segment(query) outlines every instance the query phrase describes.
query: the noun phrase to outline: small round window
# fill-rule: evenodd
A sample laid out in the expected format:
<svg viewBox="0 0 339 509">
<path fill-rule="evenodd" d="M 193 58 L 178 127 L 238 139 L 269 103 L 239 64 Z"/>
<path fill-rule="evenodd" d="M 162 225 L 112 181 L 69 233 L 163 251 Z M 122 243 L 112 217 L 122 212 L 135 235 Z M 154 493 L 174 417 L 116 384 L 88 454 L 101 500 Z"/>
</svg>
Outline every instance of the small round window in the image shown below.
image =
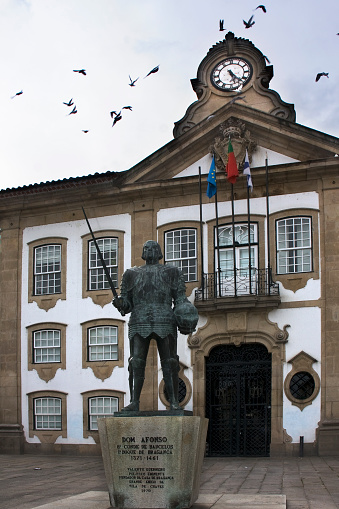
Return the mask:
<svg viewBox="0 0 339 509">
<path fill-rule="evenodd" d="M 290 382 L 290 387 L 289 385 L 291 395 L 296 399 L 303 400 L 310 398 L 314 392 L 315 388 L 315 381 L 313 377 L 310 373 L 304 371 L 300 371 L 293 375 Z"/>
</svg>

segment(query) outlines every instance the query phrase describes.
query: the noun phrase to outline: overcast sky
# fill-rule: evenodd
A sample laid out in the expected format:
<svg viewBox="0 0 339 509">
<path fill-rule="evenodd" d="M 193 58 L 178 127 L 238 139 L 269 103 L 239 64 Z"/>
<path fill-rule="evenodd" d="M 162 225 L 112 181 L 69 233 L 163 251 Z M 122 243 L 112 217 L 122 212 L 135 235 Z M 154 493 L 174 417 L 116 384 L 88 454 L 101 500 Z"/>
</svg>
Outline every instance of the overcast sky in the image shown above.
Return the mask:
<svg viewBox="0 0 339 509">
<path fill-rule="evenodd" d="M 0 145 L 1 189 L 102 172 L 128 169 L 173 139 L 173 124 L 183 117 L 188 106 L 197 99 L 189 80 L 196 77 L 198 66 L 212 45 L 224 38 L 226 32 L 219 32 L 219 19 L 224 19 L 224 27 L 236 36 L 249 39 L 273 63 L 274 75 L 269 87 L 278 92 L 284 101 L 295 104 L 298 123 L 339 137 L 339 34 L 339 0 L 264 0 L 267 12 L 255 8 L 260 3 L 252 0 L 0 0 Z M 124 110 L 122 120 L 112 127 L 111 110 L 119 111 L 123 106 L 132 106 L 132 111 Z M 245 29 L 243 19 L 248 20 L 253 13 L 255 24 L 251 29 Z M 69 115 L 71 108 L 63 104 L 72 98 L 78 113 Z M 323 77 L 316 84 L 315 77 L 318 72 L 329 72 L 329 79 Z M 160 70 L 144 79 L 147 73 L 158 64 Z M 129 75 L 134 79 L 139 78 L 135 87 L 129 87 Z M 86 69 L 86 76 L 73 72 L 74 69 Z"/>
</svg>

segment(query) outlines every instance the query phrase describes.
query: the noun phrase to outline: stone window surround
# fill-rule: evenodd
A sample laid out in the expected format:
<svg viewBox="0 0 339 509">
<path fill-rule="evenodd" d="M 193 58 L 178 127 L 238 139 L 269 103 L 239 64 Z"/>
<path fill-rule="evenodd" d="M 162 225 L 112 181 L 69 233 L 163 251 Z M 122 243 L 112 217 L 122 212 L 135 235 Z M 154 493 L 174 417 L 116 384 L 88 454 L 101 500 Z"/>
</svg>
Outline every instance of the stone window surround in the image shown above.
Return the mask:
<svg viewBox="0 0 339 509">
<path fill-rule="evenodd" d="M 111 289 L 92 290 L 88 290 L 88 278 L 89 242 L 93 239 L 90 233 L 82 235 L 82 297 L 86 298 L 90 297 L 94 303 L 103 307 L 112 301 L 112 293 Z M 113 237 L 118 239 L 118 286 L 120 286 L 122 277 L 124 270 L 124 236 L 125 232 L 120 230 L 98 230 L 93 232 L 96 239 L 100 239 L 104 237 Z"/>
<path fill-rule="evenodd" d="M 158 235 L 158 242 L 161 247 L 162 252 L 164 257 L 165 243 L 165 232 L 173 230 L 190 228 L 192 229 L 196 229 L 197 251 L 197 274 L 198 280 L 196 281 L 186 282 L 186 295 L 189 296 L 192 292 L 199 284 L 200 277 L 201 271 L 201 256 L 199 248 L 200 225 L 200 221 L 194 221 L 191 220 L 187 221 L 179 221 L 168 223 L 162 225 L 157 227 Z"/>
<path fill-rule="evenodd" d="M 251 213 L 250 222 L 257 224 L 257 241 L 254 245 L 258 247 L 258 268 L 265 268 L 265 216 Z M 215 219 L 207 221 L 208 227 L 208 272 L 212 274 L 215 270 L 215 266 L 214 262 L 215 258 L 215 247 L 214 243 L 215 235 L 216 220 Z M 228 225 L 232 224 L 232 216 L 222 216 L 218 218 L 218 226 Z M 243 224 L 247 224 L 248 220 L 247 215 L 242 214 L 235 217 L 235 225 Z"/>
<path fill-rule="evenodd" d="M 124 405 L 124 401 L 125 393 L 121 391 L 112 390 L 104 389 L 96 390 L 86 391 L 81 394 L 83 398 L 83 437 L 85 438 L 92 437 L 96 443 L 99 443 L 99 434 L 98 430 L 89 430 L 89 399 L 95 397 L 113 397 L 118 398 L 118 410 L 120 411 Z"/>
<path fill-rule="evenodd" d="M 292 405 L 296 406 L 302 411 L 306 406 L 311 405 L 313 401 L 317 398 L 320 390 L 320 378 L 317 372 L 313 368 L 313 363 L 318 362 L 317 360 L 308 354 L 303 351 L 301 351 L 291 359 L 287 362 L 292 364 L 292 369 L 287 375 L 284 382 L 284 391 L 287 398 L 291 401 Z M 290 383 L 293 376 L 297 373 L 302 371 L 307 372 L 313 377 L 315 384 L 314 390 L 312 395 L 305 399 L 301 400 L 296 398 L 291 394 L 290 387 Z"/>
<path fill-rule="evenodd" d="M 27 394 L 28 398 L 29 424 L 29 437 L 32 438 L 35 436 L 39 439 L 41 443 L 46 443 L 53 444 L 57 439 L 60 435 L 63 438 L 67 438 L 67 393 L 59 391 L 47 391 L 49 390 L 41 391 L 42 390 L 33 392 Z M 38 430 L 34 429 L 34 399 L 44 397 L 60 398 L 61 400 L 62 423 L 61 430 Z"/>
<path fill-rule="evenodd" d="M 37 239 L 28 243 L 29 249 L 29 258 L 28 281 L 28 303 L 37 302 L 38 307 L 47 311 L 55 306 L 57 301 L 66 299 L 66 281 L 67 259 L 67 243 L 68 239 L 63 237 L 42 237 L 44 238 Z M 61 293 L 56 294 L 34 295 L 34 252 L 35 248 L 51 244 L 57 244 L 61 245 Z"/>
<path fill-rule="evenodd" d="M 36 370 L 38 374 L 39 378 L 47 382 L 53 379 L 58 369 L 66 370 L 66 329 L 67 325 L 61 323 L 51 322 L 41 322 L 26 327 L 27 331 L 28 362 L 28 371 Z M 33 350 L 33 334 L 34 332 L 48 329 L 60 330 L 60 334 L 61 344 L 60 343 L 61 357 L 60 362 L 34 363 Z"/>
<path fill-rule="evenodd" d="M 104 380 L 110 377 L 115 367 L 124 367 L 124 329 L 125 323 L 123 320 L 108 318 L 106 319 L 101 319 L 91 320 L 81 323 L 82 329 L 82 368 L 84 369 L 91 368 L 95 376 L 103 381 Z M 114 326 L 118 328 L 118 359 L 116 360 L 88 361 L 88 330 L 97 326 Z"/>
<path fill-rule="evenodd" d="M 270 234 L 271 260 L 273 276 L 274 280 L 278 280 L 283 284 L 284 288 L 294 291 L 294 292 L 305 287 L 309 279 L 319 279 L 319 233 L 318 222 L 319 210 L 304 208 L 302 209 L 285 209 L 270 215 Z M 311 244 L 312 264 L 313 270 L 310 272 L 305 272 L 285 274 L 277 274 L 277 247 L 276 224 L 277 220 L 291 218 L 294 217 L 311 217 Z"/>
</svg>

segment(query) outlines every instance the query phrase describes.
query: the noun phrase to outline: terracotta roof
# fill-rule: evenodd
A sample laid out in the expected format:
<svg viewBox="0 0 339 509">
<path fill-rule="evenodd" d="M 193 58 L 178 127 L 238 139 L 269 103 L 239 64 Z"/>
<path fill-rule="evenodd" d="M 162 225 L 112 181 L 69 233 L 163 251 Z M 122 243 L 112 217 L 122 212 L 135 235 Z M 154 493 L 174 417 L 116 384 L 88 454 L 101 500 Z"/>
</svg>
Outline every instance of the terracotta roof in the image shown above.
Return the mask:
<svg viewBox="0 0 339 509">
<path fill-rule="evenodd" d="M 96 173 L 84 176 L 67 178 L 54 181 L 50 181 L 32 184 L 25 186 L 14 188 L 8 188 L 0 191 L 0 196 L 12 196 L 20 194 L 33 194 L 46 191 L 60 189 L 68 189 L 81 186 L 82 185 L 88 184 L 89 181 L 94 184 L 115 180 L 122 176 L 126 171 L 119 172 L 108 171 L 104 173 Z"/>
</svg>

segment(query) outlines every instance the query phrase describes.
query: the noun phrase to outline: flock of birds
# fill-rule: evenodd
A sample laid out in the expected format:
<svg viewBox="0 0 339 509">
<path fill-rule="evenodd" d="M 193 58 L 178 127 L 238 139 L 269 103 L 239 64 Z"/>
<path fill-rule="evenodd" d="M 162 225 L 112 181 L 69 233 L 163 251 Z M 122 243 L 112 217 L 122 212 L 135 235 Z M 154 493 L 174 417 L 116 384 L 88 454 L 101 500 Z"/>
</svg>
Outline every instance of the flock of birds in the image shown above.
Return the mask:
<svg viewBox="0 0 339 509">
<path fill-rule="evenodd" d="M 132 106 L 122 106 L 119 111 L 111 110 L 110 115 L 113 120 L 112 127 L 116 125 L 116 123 L 122 119 L 122 110 L 127 110 L 132 111 Z M 67 102 L 62 103 L 68 107 L 73 107 L 68 115 L 73 115 L 78 113 L 77 108 L 73 101 L 73 97 Z M 243 19 L 243 23 L 246 29 L 252 28 L 255 23 L 253 14 L 247 21 Z M 325 77 L 329 78 L 329 72 L 319 72 L 316 76 L 315 81 L 318 82 L 321 77 Z M 264 13 L 268 12 L 265 5 L 259 4 L 253 11 L 260 10 Z M 144 78 L 146 78 L 151 75 L 159 71 L 159 65 L 150 70 Z M 235 96 L 230 102 L 230 104 L 234 103 L 238 100 L 242 100 L 246 102 L 245 96 Z M 134 87 L 139 79 L 139 77 L 133 80 L 129 74 L 129 86 Z M 74 69 L 73 72 L 80 74 L 84 76 L 87 74 L 85 69 Z M 219 31 L 225 31 L 224 24 L 224 20 L 220 18 L 219 23 Z M 23 94 L 23 89 L 12 96 L 11 99 L 12 99 Z M 264 55 L 264 57 L 267 63 L 270 64 L 270 60 Z M 81 131 L 88 134 L 89 130 L 86 129 Z M 339 33 L 336 34 L 339 36 Z"/>
<path fill-rule="evenodd" d="M 251 16 L 248 21 L 244 20 L 243 19 L 243 23 L 245 27 L 245 29 L 248 29 L 252 27 L 255 23 L 254 19 L 254 15 L 251 15 Z M 325 77 L 329 78 L 329 73 L 323 72 L 319 72 L 321 73 L 317 73 L 315 80 L 317 82 L 319 81 L 321 77 L 325 76 Z M 260 10 L 264 13 L 268 12 L 265 6 L 266 5 L 259 4 L 254 10 L 262 9 Z M 219 31 L 223 31 L 227 29 L 225 28 L 224 27 L 224 21 L 222 18 L 219 22 Z M 244 99 L 243 97 L 239 97 L 230 101 L 230 103 L 235 102 L 235 101 L 240 99 Z M 267 63 L 270 64 L 270 60 L 264 55 L 264 57 Z M 335 34 L 339 36 L 339 33 Z"/>
<path fill-rule="evenodd" d="M 119 121 L 122 119 L 122 110 L 127 110 L 132 111 L 132 106 L 123 106 L 118 112 L 114 110 L 110 111 L 110 115 L 113 120 L 112 127 Z M 67 115 L 73 115 L 78 113 L 77 108 L 73 101 L 73 97 L 68 101 L 62 103 L 68 107 L 74 107 Z M 144 79 L 151 75 L 159 71 L 159 64 L 157 66 L 151 69 L 144 77 Z M 88 75 L 85 69 L 74 69 L 73 72 L 78 73 L 84 76 Z M 134 87 L 139 78 L 134 79 L 133 80 L 129 74 L 129 86 Z M 11 99 L 13 99 L 17 96 L 23 95 L 23 89 L 12 96 L 11 95 Z M 90 131 L 86 129 L 82 130 L 83 133 L 87 133 Z"/>
</svg>

